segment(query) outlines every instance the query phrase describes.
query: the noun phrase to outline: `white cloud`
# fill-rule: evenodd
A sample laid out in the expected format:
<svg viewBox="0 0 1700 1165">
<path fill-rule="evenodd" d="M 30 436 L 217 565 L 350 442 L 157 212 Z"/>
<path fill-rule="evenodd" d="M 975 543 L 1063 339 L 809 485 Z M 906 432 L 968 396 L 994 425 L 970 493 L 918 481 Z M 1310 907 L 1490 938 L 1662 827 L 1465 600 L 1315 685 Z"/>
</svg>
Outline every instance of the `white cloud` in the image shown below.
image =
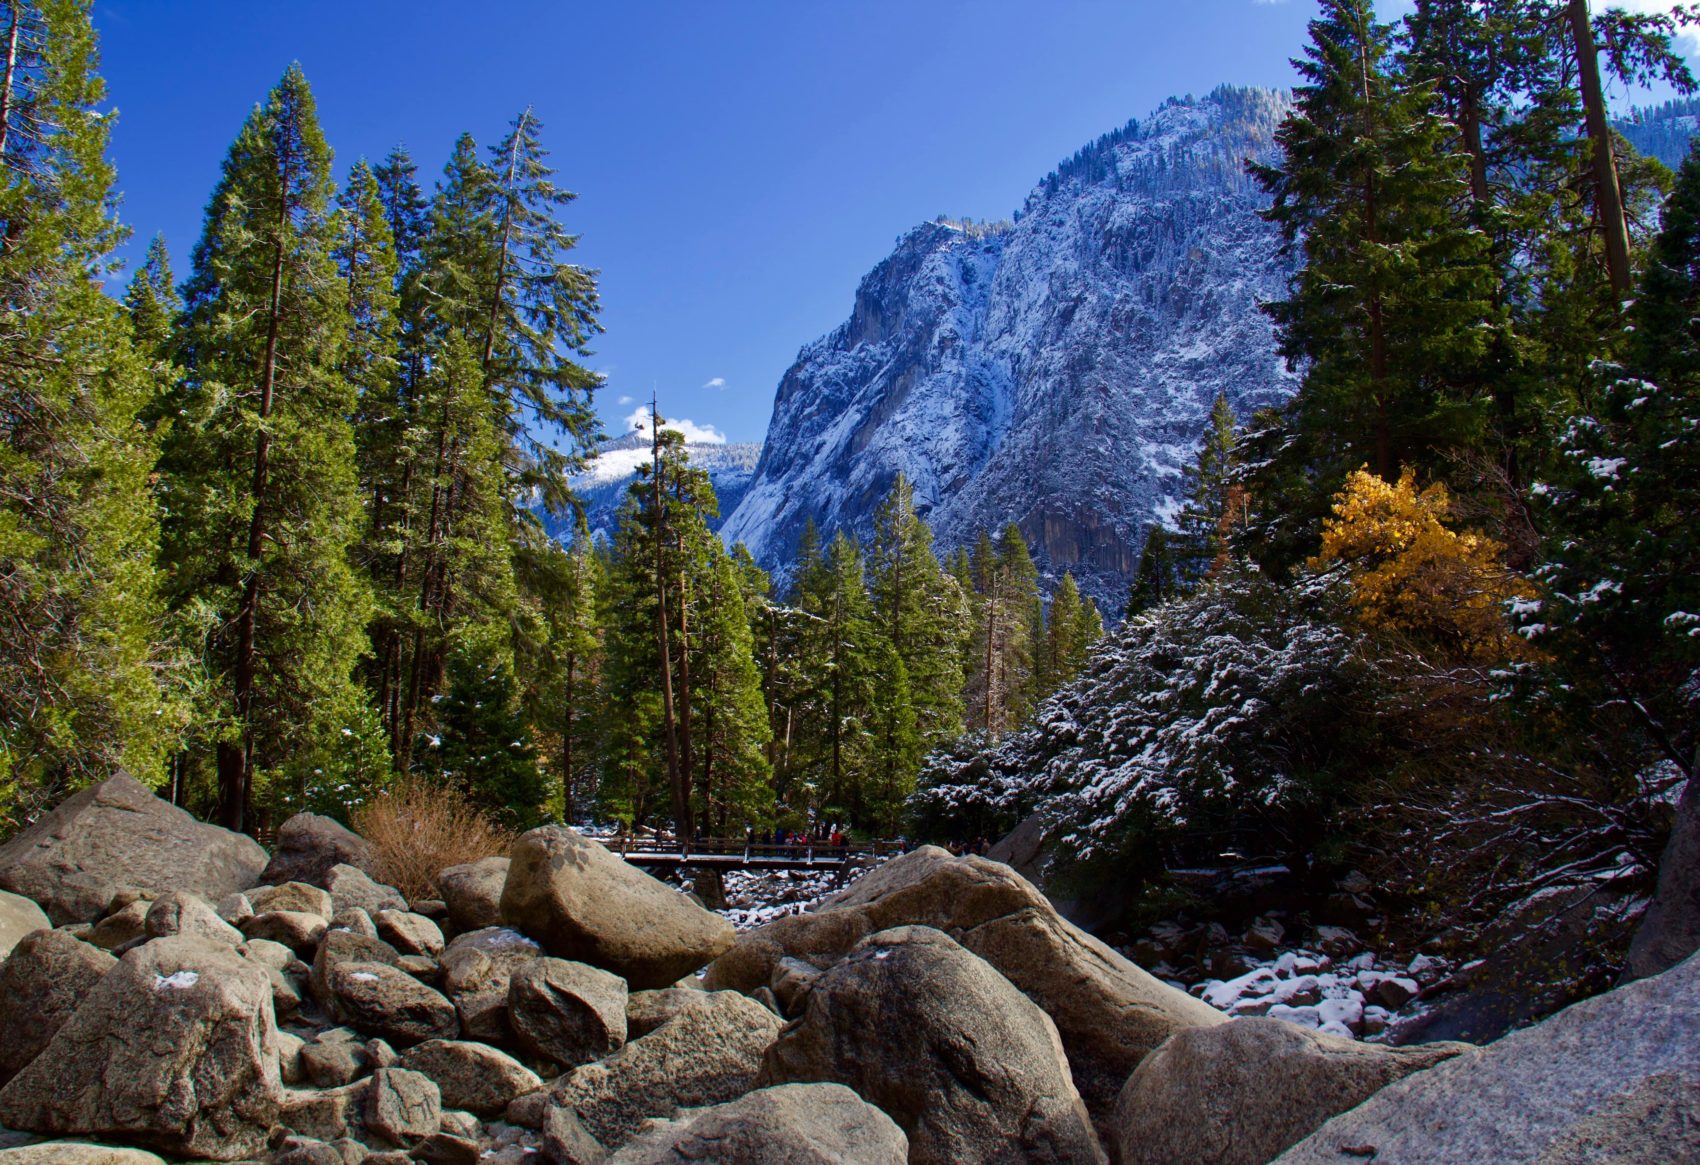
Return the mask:
<svg viewBox="0 0 1700 1165">
<path fill-rule="evenodd" d="M 617 404 L 620 406 L 624 406 L 632 404 L 635 400 L 629 395 L 622 395 L 617 398 Z"/>
<path fill-rule="evenodd" d="M 707 381 L 702 387 L 706 389 L 724 389 L 727 382 L 723 377 L 716 376 Z"/>
<path fill-rule="evenodd" d="M 725 444 L 727 438 L 710 424 L 700 425 L 690 419 L 662 417 L 662 430 L 673 430 L 682 433 L 687 444 Z M 626 431 L 646 434 L 650 434 L 650 413 L 647 406 L 639 406 L 626 419 Z"/>
</svg>

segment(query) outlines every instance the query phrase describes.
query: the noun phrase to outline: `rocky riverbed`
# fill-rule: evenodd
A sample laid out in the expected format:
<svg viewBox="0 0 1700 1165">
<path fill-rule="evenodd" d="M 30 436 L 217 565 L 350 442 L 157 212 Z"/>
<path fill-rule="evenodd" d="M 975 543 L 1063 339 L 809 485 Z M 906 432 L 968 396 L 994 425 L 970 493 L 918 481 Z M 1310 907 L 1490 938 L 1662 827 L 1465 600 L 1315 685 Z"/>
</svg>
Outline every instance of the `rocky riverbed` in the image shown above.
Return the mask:
<svg viewBox="0 0 1700 1165">
<path fill-rule="evenodd" d="M 1693 958 L 1484 1047 L 1447 1042 L 1395 1048 L 1349 1039 L 1437 968 L 1383 965 L 1363 952 L 1270 949 L 1263 963 L 1183 991 L 1067 922 L 1033 886 L 1002 863 L 923 846 L 837 887 L 800 877 L 727 879 L 728 913 L 714 913 L 570 829 L 546 826 L 521 836 L 508 856 L 440 872 L 437 898 L 411 900 L 373 879 L 365 843 L 328 819 L 301 816 L 284 825 L 276 853 L 197 821 L 122 776 L 82 792 L 0 850 L 0 1165 L 145 1165 L 166 1160 L 311 1165 L 798 1163 L 1165 1163 L 1693 1161 L 1700 1152 L 1700 962 Z"/>
</svg>

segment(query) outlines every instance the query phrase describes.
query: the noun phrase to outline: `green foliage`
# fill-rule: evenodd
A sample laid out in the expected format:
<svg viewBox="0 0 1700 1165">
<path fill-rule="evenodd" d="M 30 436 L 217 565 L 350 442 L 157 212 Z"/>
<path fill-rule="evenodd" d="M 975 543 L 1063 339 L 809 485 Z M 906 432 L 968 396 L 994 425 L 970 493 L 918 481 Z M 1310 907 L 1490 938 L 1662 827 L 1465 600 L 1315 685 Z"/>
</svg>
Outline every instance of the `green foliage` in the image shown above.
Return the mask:
<svg viewBox="0 0 1700 1165">
<path fill-rule="evenodd" d="M 520 830 L 532 827 L 540 821 L 540 809 L 546 797 L 542 775 L 529 739 L 517 685 L 506 661 L 476 647 L 456 654 L 450 662 L 450 683 L 439 707 L 439 734 L 429 740 L 421 760 L 442 778 L 463 789 L 472 800 L 498 820 Z"/>
<path fill-rule="evenodd" d="M 1487 240 L 1467 216 L 1468 171 L 1463 159 L 1447 147 L 1452 127 L 1438 112 L 1430 86 L 1404 83 L 1393 55 L 1393 29 L 1377 22 L 1370 0 L 1325 0 L 1298 68 L 1305 83 L 1295 90 L 1295 111 L 1277 133 L 1282 161 L 1253 171 L 1275 199 L 1267 215 L 1304 259 L 1287 299 L 1267 306 L 1279 329 L 1282 355 L 1305 372 L 1303 389 L 1288 406 L 1288 436 L 1272 461 L 1259 466 L 1252 480 L 1263 507 L 1289 519 L 1301 514 L 1300 537 L 1313 540 L 1324 504 L 1348 472 L 1366 463 L 1388 480 L 1407 462 L 1431 463 L 1448 451 L 1481 439 L 1480 386 L 1483 355 L 1500 319 Z M 1268 545 L 1264 557 L 1284 567 L 1309 546 Z"/>
<path fill-rule="evenodd" d="M 10 0 L 0 10 L 17 36 L 0 139 L 0 426 L 0 606 L 8 627 L 0 651 L 0 830 L 78 785 L 126 768 L 150 783 L 162 779 L 162 757 L 186 717 L 160 683 L 177 665 L 164 641 L 154 562 L 158 527 L 146 484 L 155 450 L 136 417 L 149 408 L 159 385 L 147 357 L 132 350 L 126 313 L 99 288 L 109 252 L 125 237 L 113 205 L 114 172 L 105 155 L 110 124 L 88 3 L 83 0 Z"/>
<path fill-rule="evenodd" d="M 352 424 L 357 399 L 344 364 L 352 317 L 334 256 L 339 218 L 331 214 L 330 158 L 305 76 L 293 65 L 267 99 L 251 113 L 227 156 L 194 254 L 180 345 L 184 373 L 171 401 L 161 463 L 162 552 L 172 607 L 211 679 L 210 702 L 197 710 L 203 723 L 216 726 L 221 819 L 237 828 L 253 821 L 255 791 L 275 775 L 291 785 L 303 760 L 361 723 L 364 698 L 352 674 L 365 647 L 370 591 L 349 557 L 362 526 Z"/>
</svg>

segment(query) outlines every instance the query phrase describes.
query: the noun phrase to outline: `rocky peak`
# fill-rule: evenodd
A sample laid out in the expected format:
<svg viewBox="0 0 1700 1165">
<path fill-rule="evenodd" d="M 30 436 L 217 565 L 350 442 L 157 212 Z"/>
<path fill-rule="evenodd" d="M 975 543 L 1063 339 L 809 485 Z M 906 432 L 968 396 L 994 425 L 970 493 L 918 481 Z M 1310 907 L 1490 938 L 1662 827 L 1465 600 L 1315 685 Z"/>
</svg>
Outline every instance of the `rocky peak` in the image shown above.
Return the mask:
<svg viewBox="0 0 1700 1165">
<path fill-rule="evenodd" d="M 1295 384 L 1276 355 L 1273 329 L 1257 305 L 1283 294 L 1291 264 L 1278 254 L 1278 234 L 1257 215 L 1267 201 L 1244 170 L 1245 158 L 1267 155 L 1288 102 L 1282 93 L 1224 87 L 1201 99 L 1181 98 L 1083 148 L 1035 187 L 1013 223 L 981 227 L 942 221 L 914 227 L 861 283 L 848 321 L 803 349 L 779 386 L 767 441 L 748 491 L 722 527 L 728 541 L 744 540 L 761 563 L 785 575 L 804 523 L 869 535 L 873 512 L 900 470 L 910 478 L 943 550 L 972 542 L 980 530 L 1017 521 L 1052 577 L 1071 569 L 1100 601 L 1118 609 L 1147 527 L 1178 510 L 1177 487 L 1216 394 L 1223 391 L 1241 414 L 1285 399 Z"/>
</svg>

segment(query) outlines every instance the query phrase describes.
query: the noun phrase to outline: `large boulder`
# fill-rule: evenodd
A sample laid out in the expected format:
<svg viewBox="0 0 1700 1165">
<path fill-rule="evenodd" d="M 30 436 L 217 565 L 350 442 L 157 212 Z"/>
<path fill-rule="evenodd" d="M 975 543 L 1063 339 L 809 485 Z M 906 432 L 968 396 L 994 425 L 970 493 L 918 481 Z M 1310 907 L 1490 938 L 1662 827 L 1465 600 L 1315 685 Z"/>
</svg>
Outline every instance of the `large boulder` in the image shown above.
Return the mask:
<svg viewBox="0 0 1700 1165">
<path fill-rule="evenodd" d="M 1277 1159 L 1284 1165 L 1345 1165 L 1372 1159 L 1375 1165 L 1444 1165 L 1456 1162 L 1493 1162 L 1497 1165 L 1700 1161 L 1700 956 L 1693 956 L 1670 970 L 1577 1003 L 1545 1021 L 1390 1085 L 1352 1110 L 1334 1118 Z"/>
<path fill-rule="evenodd" d="M 542 1088 L 542 1081 L 537 1075 L 505 1053 L 481 1043 L 469 1041 L 434 1039 L 402 1052 L 400 1066 L 428 1077 L 438 1085 L 444 1106 L 486 1117 L 499 1116 L 514 1099 Z"/>
<path fill-rule="evenodd" d="M 373 852 L 369 843 L 332 818 L 304 812 L 290 817 L 280 826 L 273 855 L 260 876 L 260 881 L 272 885 L 298 881 L 321 887 L 334 866 L 345 864 L 370 873 L 374 868 Z"/>
<path fill-rule="evenodd" d="M 393 887 L 375 881 L 362 870 L 352 865 L 340 864 L 333 867 L 323 879 L 323 888 L 330 892 L 333 902 L 333 915 L 354 908 L 365 911 L 369 916 L 384 910 L 406 910 L 409 906 L 400 891 Z"/>
<path fill-rule="evenodd" d="M 0 1084 L 6 1083 L 34 1059 L 118 961 L 112 955 L 61 930 L 37 930 L 24 938 L 0 967 Z"/>
<path fill-rule="evenodd" d="M 1661 973 L 1700 949 L 1700 782 L 1690 779 L 1678 801 L 1674 828 L 1660 862 L 1656 893 L 1634 937 L 1629 951 L 1627 972 L 1630 977 L 1643 977 Z"/>
<path fill-rule="evenodd" d="M 600 1059 L 626 1043 L 628 994 L 626 983 L 617 976 L 580 963 L 541 957 L 520 968 L 510 981 L 507 1005 L 509 1022 L 519 1043 L 527 1052 L 569 1068 Z"/>
<path fill-rule="evenodd" d="M 72 796 L 0 848 L 0 887 L 36 901 L 56 925 L 97 920 L 121 888 L 130 887 L 159 892 L 184 889 L 212 902 L 254 885 L 267 862 L 265 851 L 251 838 L 200 822 L 186 812 L 162 800 L 131 776 L 121 773 Z"/>
<path fill-rule="evenodd" d="M 1062 1039 L 1077 1087 L 1097 1120 L 1107 1121 L 1123 1084 L 1145 1055 L 1176 1031 L 1224 1023 L 1222 1013 L 1158 980 L 1060 916 L 1043 894 L 1007 866 L 972 855 L 959 858 L 931 845 L 889 861 L 810 913 L 787 917 L 741 936 L 734 948 L 708 969 L 705 985 L 751 992 L 762 986 L 785 987 L 798 968 L 788 958 L 825 970 L 875 931 L 920 924 L 942 930 L 989 963 L 1051 1017 Z"/>
<path fill-rule="evenodd" d="M 536 943 L 510 928 L 493 927 L 459 935 L 445 949 L 440 961 L 443 987 L 460 1015 L 463 1033 L 467 1038 L 502 1043 L 510 1041 L 513 1035 L 508 1018 L 509 981 L 518 970 L 542 957 L 542 950 Z"/>
<path fill-rule="evenodd" d="M 908 1145 L 904 1133 L 882 1110 L 867 1103 L 849 1089 L 834 1083 L 780 1085 L 756 1091 L 730 1102 L 692 1112 L 675 1121 L 657 1123 L 614 1155 L 608 1165 L 906 1165 Z"/>
<path fill-rule="evenodd" d="M 397 967 L 383 962 L 339 962 L 329 970 L 326 980 L 330 1002 L 329 1009 L 336 1018 L 365 1033 L 398 1043 L 410 1044 L 433 1039 L 453 1039 L 461 1033 L 455 1007 L 445 996 Z"/>
<path fill-rule="evenodd" d="M 474 862 L 447 867 L 437 875 L 437 884 L 453 927 L 461 932 L 502 925 L 501 900 L 510 865 L 509 857 L 493 856 Z"/>
<path fill-rule="evenodd" d="M 660 988 L 703 966 L 733 946 L 734 932 L 730 923 L 567 827 L 545 826 L 522 835 L 511 850 L 511 864 L 500 904 L 505 921 L 541 942 L 551 955 L 619 973 L 635 989 Z"/>
<path fill-rule="evenodd" d="M 42 909 L 32 899 L 0 890 L 0 960 L 4 960 L 11 951 L 24 936 L 34 931 L 51 927 L 52 923 Z"/>
<path fill-rule="evenodd" d="M 270 981 L 262 970 L 225 945 L 183 935 L 154 940 L 127 953 L 56 1033 L 46 1048 L 0 1091 L 0 1124 L 43 1134 L 115 1138 L 181 1156 L 233 1161 L 263 1152 L 279 1111 L 281 1087 Z"/>
<path fill-rule="evenodd" d="M 219 917 L 212 905 L 194 895 L 181 891 L 170 891 L 148 905 L 143 921 L 146 933 L 153 938 L 188 935 L 234 947 L 240 946 L 245 939 L 242 933 Z"/>
<path fill-rule="evenodd" d="M 10 1149 L 0 1150 L 0 1165 L 165 1165 L 163 1159 L 154 1154 L 139 1150 L 107 1146 L 82 1142 L 55 1141 Z"/>
<path fill-rule="evenodd" d="M 909 1137 L 909 1162 L 920 1165 L 973 1161 L 1027 1162 L 1078 1165 L 1105 1160 L 1091 1121 L 1074 1084 L 1056 1027 L 1044 1012 L 985 961 L 936 928 L 902 927 L 873 934 L 818 980 L 808 994 L 803 1016 L 788 1027 L 767 1054 L 758 1083 L 842 1082 L 891 1116 Z"/>
<path fill-rule="evenodd" d="M 1113 1123 L 1120 1165 L 1262 1165 L 1321 1126 L 1330 1117 L 1348 1110 L 1392 1082 L 1471 1049 L 1465 1044 L 1442 1044 L 1390 1049 L 1313 1031 L 1276 1019 L 1248 1017 L 1223 1025 L 1179 1031 L 1143 1061 L 1122 1090 Z"/>
<path fill-rule="evenodd" d="M 679 1108 L 717 1104 L 737 1098 L 750 1090 L 782 1023 L 770 1010 L 735 992 L 710 993 L 700 1005 L 684 1009 L 671 1020 L 602 1061 L 581 1066 L 554 1084 L 550 1102 L 574 1109 L 590 1134 L 607 1147 L 621 1145 L 649 1118 L 670 1116 Z"/>
</svg>

